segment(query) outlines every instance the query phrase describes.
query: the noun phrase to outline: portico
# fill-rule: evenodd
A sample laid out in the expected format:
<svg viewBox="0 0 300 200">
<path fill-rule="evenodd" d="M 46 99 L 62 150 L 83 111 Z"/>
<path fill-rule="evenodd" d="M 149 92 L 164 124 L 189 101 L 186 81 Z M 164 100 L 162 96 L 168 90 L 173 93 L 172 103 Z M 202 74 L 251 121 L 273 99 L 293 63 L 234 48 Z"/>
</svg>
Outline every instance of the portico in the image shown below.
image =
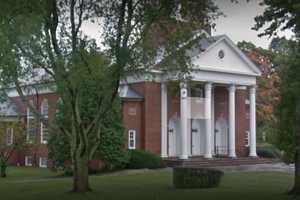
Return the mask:
<svg viewBox="0 0 300 200">
<path fill-rule="evenodd" d="M 237 158 L 236 149 L 236 90 L 242 88 L 245 92 L 249 94 L 250 108 L 249 113 L 250 135 L 249 156 L 256 157 L 256 122 L 255 91 L 255 85 L 243 86 L 234 84 L 226 85 L 220 85 L 226 89 L 228 100 L 228 116 L 223 117 L 227 119 L 225 125 L 229 130 L 219 134 L 228 134 L 224 136 L 218 137 L 216 128 L 218 122 L 214 116 L 215 108 L 214 103 L 216 100 L 214 96 L 214 87 L 219 86 L 219 83 L 207 82 L 202 82 L 204 93 L 204 98 L 200 97 L 198 99 L 190 96 L 188 91 L 190 89 L 186 83 L 180 83 L 180 116 L 176 119 L 168 118 L 168 92 L 166 83 L 162 83 L 161 90 L 162 109 L 161 110 L 161 125 L 162 131 L 161 156 L 165 158 L 168 157 L 178 157 L 181 159 L 187 159 L 192 156 L 202 156 L 208 159 L 220 154 L 233 158 Z M 200 109 L 195 108 L 196 104 L 192 103 L 198 100 Z M 199 151 L 193 151 L 195 145 L 199 145 Z M 199 136 L 198 137 L 193 133 L 199 131 Z M 200 110 L 204 113 L 194 113 Z M 170 152 L 175 148 L 175 152 Z M 197 142 L 192 140 L 200 140 Z M 218 128 L 219 131 L 223 128 Z"/>
<path fill-rule="evenodd" d="M 198 56 L 191 59 L 194 66 L 188 81 L 184 80 L 180 80 L 179 89 L 179 112 L 170 115 L 168 103 L 170 98 L 167 87 L 168 81 L 179 81 L 174 74 L 167 73 L 162 75 L 161 88 L 161 156 L 165 158 L 168 157 L 177 157 L 181 159 L 187 159 L 193 156 L 202 156 L 205 158 L 210 159 L 216 156 L 224 156 L 232 158 L 236 158 L 241 150 L 242 144 L 247 150 L 247 155 L 251 157 L 256 157 L 256 77 L 260 75 L 260 71 L 232 42 L 227 36 L 223 36 Z M 246 132 L 250 132 L 249 145 L 243 142 Z M 241 128 L 240 121 L 244 117 L 248 127 Z M 199 96 L 193 96 L 192 90 L 197 90 L 201 91 Z M 218 97 L 218 93 L 222 93 L 222 101 Z M 246 100 L 251 103 L 246 105 Z M 217 92 L 214 88 L 218 88 Z"/>
</svg>

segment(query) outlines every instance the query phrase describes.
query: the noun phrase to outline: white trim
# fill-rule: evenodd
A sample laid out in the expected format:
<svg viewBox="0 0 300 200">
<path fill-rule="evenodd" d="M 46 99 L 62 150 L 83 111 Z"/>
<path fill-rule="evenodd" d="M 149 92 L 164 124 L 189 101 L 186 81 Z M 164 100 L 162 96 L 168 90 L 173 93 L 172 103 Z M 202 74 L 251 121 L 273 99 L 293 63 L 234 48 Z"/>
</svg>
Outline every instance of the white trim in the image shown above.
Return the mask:
<svg viewBox="0 0 300 200">
<path fill-rule="evenodd" d="M 245 142 L 245 146 L 248 147 L 250 146 L 250 131 L 248 130 L 245 131 L 245 136 L 244 140 Z"/>
<path fill-rule="evenodd" d="M 41 106 L 40 110 L 41 108 L 41 112 L 42 116 L 46 119 L 44 120 L 48 120 L 48 116 L 49 108 L 48 100 L 46 99 L 45 98 L 42 102 Z M 43 122 L 40 122 L 40 140 L 41 144 L 47 144 L 48 142 L 48 137 L 47 140 L 44 138 L 44 133 L 45 135 L 44 130 L 46 129 L 48 133 L 47 133 L 49 136 L 49 132 L 48 128 L 46 128 Z"/>
<path fill-rule="evenodd" d="M 33 166 L 33 156 L 25 156 L 25 166 Z M 29 161 L 29 158 L 31 158 L 31 163 L 27 162 Z"/>
<path fill-rule="evenodd" d="M 9 146 L 13 144 L 14 134 L 14 129 L 11 127 L 7 127 L 6 130 L 6 135 L 5 133 L 6 138 L 5 136 L 6 141 L 5 141 L 7 146 Z M 8 138 L 9 136 L 9 140 L 8 142 Z"/>
<path fill-rule="evenodd" d="M 39 167 L 43 168 L 47 168 L 48 166 L 48 159 L 45 157 L 40 157 L 39 160 Z M 44 162 L 46 159 L 46 164 L 43 164 L 43 159 L 45 159 Z"/>
<path fill-rule="evenodd" d="M 134 129 L 129 129 L 128 132 L 128 149 L 136 149 L 136 130 Z M 131 139 L 134 141 L 132 141 L 133 143 L 133 145 L 131 145 Z M 131 137 L 131 133 L 132 135 L 132 139 Z"/>
<path fill-rule="evenodd" d="M 33 141 L 32 142 L 33 138 L 33 130 L 32 128 L 31 138 L 29 138 L 29 131 L 30 123 L 31 121 L 29 120 L 34 120 L 34 118 L 33 114 L 30 114 L 31 112 L 29 107 L 27 107 L 27 122 L 26 137 L 26 142 L 31 144 Z M 33 103 L 32 99 L 31 101 L 30 99 L 29 104 L 31 104 L 31 106 L 34 106 Z M 32 127 L 33 129 L 33 126 Z"/>
<path fill-rule="evenodd" d="M 218 40 L 207 48 L 204 52 L 200 53 L 199 58 L 203 55 L 210 51 L 210 49 L 214 48 L 216 46 L 223 41 L 225 41 L 238 55 L 249 67 L 257 76 L 260 76 L 261 74 L 261 72 L 255 64 L 241 51 L 227 35 L 221 35 L 220 39 Z"/>
</svg>

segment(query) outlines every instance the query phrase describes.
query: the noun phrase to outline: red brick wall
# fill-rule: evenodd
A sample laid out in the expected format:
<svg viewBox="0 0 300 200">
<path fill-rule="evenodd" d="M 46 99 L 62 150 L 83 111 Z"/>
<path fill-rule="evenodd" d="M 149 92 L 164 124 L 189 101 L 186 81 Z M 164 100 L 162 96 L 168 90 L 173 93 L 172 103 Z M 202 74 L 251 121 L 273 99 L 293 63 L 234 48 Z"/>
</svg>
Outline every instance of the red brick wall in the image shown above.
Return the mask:
<svg viewBox="0 0 300 200">
<path fill-rule="evenodd" d="M 168 119 L 169 119 L 175 116 L 178 117 L 180 117 L 180 99 L 179 95 L 169 94 L 168 92 L 167 103 Z"/>
<path fill-rule="evenodd" d="M 142 101 L 134 101 L 124 100 L 123 99 L 122 104 L 123 121 L 125 128 L 125 146 L 127 149 L 128 145 L 128 130 L 131 129 L 135 129 L 136 131 L 136 147 L 137 149 L 141 149 L 144 147 L 142 137 L 143 139 L 142 120 Z"/>
<path fill-rule="evenodd" d="M 241 90 L 237 89 L 236 92 L 236 146 L 236 150 L 237 156 L 247 156 L 248 149 L 246 148 L 244 143 L 245 139 L 245 133 L 247 124 L 246 115 L 246 107 L 245 102 L 246 94 L 246 90 Z M 228 89 L 225 87 L 220 86 L 216 86 L 214 90 L 215 100 L 215 123 L 218 118 L 218 117 L 222 116 L 226 119 L 228 124 L 229 107 L 228 100 L 229 97 L 228 94 Z"/>
<path fill-rule="evenodd" d="M 161 92 L 160 83 L 147 82 L 132 84 L 131 87 L 143 96 L 144 96 L 144 100 L 142 104 L 142 111 L 143 115 L 142 120 L 142 127 L 143 131 L 142 144 L 143 149 L 149 151 L 158 155 L 160 155 L 161 151 L 161 133 L 160 135 L 161 129 Z"/>
<path fill-rule="evenodd" d="M 247 91 L 245 90 L 236 90 L 236 150 L 237 156 L 247 156 L 248 154 L 248 149 L 245 145 L 245 135 L 247 123 L 246 116 L 246 107 L 245 100 Z"/>
<path fill-rule="evenodd" d="M 20 150 L 16 153 L 19 156 L 14 156 L 15 160 L 11 161 L 15 164 L 25 165 L 25 156 L 33 156 L 34 161 L 33 166 L 39 166 L 39 158 L 42 157 L 48 157 L 47 145 L 45 144 L 41 144 L 40 141 L 40 123 L 36 121 L 36 126 L 34 130 L 34 140 L 33 145 L 28 144 L 28 146 Z M 49 106 L 48 114 L 48 118 L 51 123 L 52 118 L 53 119 L 55 112 L 56 103 L 58 98 L 57 94 L 53 93 L 46 93 L 48 94 L 43 94 L 28 96 L 28 99 L 33 101 L 33 106 L 39 110 L 41 109 L 41 104 L 45 98 L 48 100 L 48 108 Z M 23 103 L 19 97 L 13 97 L 12 100 L 16 105 L 19 110 L 26 116 L 27 112 L 27 106 L 23 104 Z M 50 167 L 51 161 L 47 163 Z"/>
</svg>

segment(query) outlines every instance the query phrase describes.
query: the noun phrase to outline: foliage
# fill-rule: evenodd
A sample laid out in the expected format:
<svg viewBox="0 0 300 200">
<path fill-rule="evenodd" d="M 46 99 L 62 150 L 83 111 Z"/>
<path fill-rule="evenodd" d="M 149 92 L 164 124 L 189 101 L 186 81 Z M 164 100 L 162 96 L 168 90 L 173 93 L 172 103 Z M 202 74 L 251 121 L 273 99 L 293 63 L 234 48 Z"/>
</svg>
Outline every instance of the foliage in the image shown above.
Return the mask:
<svg viewBox="0 0 300 200">
<path fill-rule="evenodd" d="M 101 137 L 101 141 L 99 146 L 100 158 L 106 161 L 106 167 L 109 169 L 119 169 L 124 168 L 129 161 L 129 152 L 125 149 L 124 140 L 125 142 L 124 134 L 124 130 L 122 118 L 121 105 L 120 99 L 117 99 L 113 106 L 111 111 L 106 114 L 103 124 L 103 129 Z"/>
<path fill-rule="evenodd" d="M 7 176 L 6 171 L 8 164 L 9 160 L 14 153 L 19 149 L 23 147 L 25 143 L 25 125 L 22 119 L 20 119 L 17 116 L 12 119 L 9 119 L 4 116 L 1 116 L 0 129 L 0 165 L 1 171 L 0 175 L 1 177 L 5 177 Z M 12 134 L 11 143 L 8 143 L 8 137 L 10 137 L 7 132 L 7 129 L 11 130 L 10 134 Z"/>
<path fill-rule="evenodd" d="M 2 85 L 14 85 L 23 102 L 33 110 L 34 115 L 50 128 L 60 131 L 67 135 L 71 143 L 70 147 L 71 157 L 74 164 L 74 191 L 84 192 L 89 190 L 88 171 L 88 161 L 95 153 L 101 141 L 101 132 L 105 115 L 111 108 L 118 91 L 121 82 L 127 75 L 147 70 L 153 65 L 157 54 L 157 46 L 152 48 L 148 39 L 155 25 L 159 24 L 160 30 L 164 27 L 186 22 L 187 26 L 201 28 L 210 22 L 217 9 L 212 0 L 199 1 L 189 0 L 174 1 L 156 0 L 152 1 L 128 0 L 113 1 L 109 0 L 68 0 L 28 1 L 15 0 L 1 2 L 1 8 L 5 8 L 0 15 L 0 76 Z M 62 111 L 64 118 L 70 120 L 69 125 L 62 122 L 58 127 L 54 127 L 45 120 L 36 109 L 32 108 L 24 92 L 27 88 L 26 84 L 46 81 L 52 80 L 64 108 Z M 186 74 L 190 63 L 185 58 L 184 52 L 177 49 L 192 35 L 186 31 L 181 32 L 178 27 L 172 34 L 168 33 L 164 45 L 165 55 L 169 55 L 173 52 L 174 58 L 169 57 L 169 61 L 177 60 L 177 69 Z M 86 22 L 96 24 L 103 33 L 102 38 L 106 56 L 99 49 L 99 45 L 95 42 L 97 38 L 92 38 L 84 32 L 83 26 Z M 175 62 L 173 65 L 163 65 L 171 67 L 175 66 Z"/>
<path fill-rule="evenodd" d="M 129 164 L 128 162 L 127 168 L 132 169 L 140 169 L 145 168 L 154 169 L 163 167 L 163 163 L 162 159 L 158 156 L 152 153 L 146 151 L 140 150 L 130 150 L 130 155 Z"/>
<path fill-rule="evenodd" d="M 48 158 L 51 160 L 52 164 L 52 168 L 56 170 L 61 169 L 62 169 L 66 170 L 64 165 L 66 161 L 71 160 L 70 151 L 70 143 L 67 136 L 59 132 L 55 131 L 51 131 L 49 136 L 48 145 L 47 143 L 48 154 Z"/>
<path fill-rule="evenodd" d="M 256 23 L 253 29 L 256 30 L 264 29 L 264 32 L 260 34 L 260 36 L 267 35 L 271 36 L 272 35 L 276 34 L 278 30 L 281 30 L 290 29 L 294 31 L 294 33 L 299 33 L 300 29 L 300 5 L 299 1 L 274 0 L 265 0 L 260 4 L 265 6 L 265 9 L 263 14 L 256 17 L 255 18 Z"/>
<path fill-rule="evenodd" d="M 297 126 L 298 122 L 297 111 L 299 99 L 300 85 L 300 81 L 299 77 L 300 71 L 299 72 L 300 57 L 300 53 L 299 48 L 295 43 L 289 47 L 289 53 L 282 56 L 282 60 L 284 67 L 281 69 L 280 74 L 282 80 L 280 90 L 282 96 L 281 100 L 277 106 L 278 126 L 279 129 L 276 133 L 276 144 L 280 149 L 285 151 L 285 157 L 287 160 L 294 161 L 295 157 L 297 142 Z M 286 158 L 289 157 L 289 159 Z"/>
<path fill-rule="evenodd" d="M 284 59 L 288 58 L 286 65 L 282 71 L 281 76 L 282 80 L 281 89 L 282 99 L 279 104 L 279 120 L 280 130 L 278 136 L 284 141 L 279 143 L 281 147 L 286 149 L 286 153 L 291 152 L 295 157 L 295 177 L 294 186 L 290 193 L 300 195 L 300 97 L 299 93 L 300 79 L 299 80 L 300 74 L 299 66 L 300 60 L 299 51 L 300 43 L 299 45 L 300 25 L 300 5 L 299 1 L 271 0 L 264 0 L 265 9 L 263 14 L 255 18 L 256 24 L 254 28 L 256 30 L 261 29 L 268 25 L 260 35 L 266 35 L 271 36 L 276 34 L 278 30 L 291 29 L 295 34 L 295 42 L 291 49 L 290 54 L 283 53 Z"/>
<path fill-rule="evenodd" d="M 98 149 L 96 153 L 91 159 L 100 159 L 106 162 L 106 167 L 109 169 L 117 169 L 124 168 L 128 161 L 128 152 L 124 148 L 124 131 L 122 123 L 122 118 L 120 109 L 121 103 L 118 98 L 113 105 L 112 109 L 107 113 L 103 122 L 102 132 L 101 137 L 100 143 Z M 52 131 L 50 134 L 48 145 L 49 153 L 49 157 L 52 161 L 53 167 L 57 169 L 61 168 L 65 169 L 65 161 L 71 160 L 70 153 L 70 142 L 67 136 L 60 132 Z M 53 123 L 61 123 L 63 116 L 60 112 L 59 108 L 63 108 L 59 104 L 57 113 Z M 66 117 L 63 121 L 63 123 L 70 124 Z M 64 170 L 70 170 L 69 168 Z"/>
<path fill-rule="evenodd" d="M 268 158 L 277 159 L 281 159 L 282 157 L 282 153 L 277 148 L 272 145 L 266 144 L 262 145 L 257 146 L 257 154 L 259 157 Z"/>
<path fill-rule="evenodd" d="M 179 167 L 173 169 L 173 183 L 176 188 L 210 188 L 219 186 L 221 179 L 221 177 L 225 174 L 221 171 L 216 169 L 204 168 L 193 168 Z"/>
<path fill-rule="evenodd" d="M 256 112 L 257 116 L 257 123 L 258 129 L 257 133 L 258 135 L 257 139 L 260 141 L 265 142 L 264 139 L 268 139 L 267 143 L 272 141 L 276 117 L 275 114 L 275 105 L 279 102 L 280 98 L 279 86 L 280 82 L 280 78 L 278 72 L 281 64 L 277 58 L 279 57 L 278 53 L 273 49 L 264 49 L 256 46 L 250 42 L 243 41 L 238 43 L 239 48 L 252 60 L 261 71 L 262 75 L 257 78 L 257 91 L 256 95 L 257 101 L 257 108 Z M 275 37 L 274 41 L 278 39 Z M 272 43 L 275 45 L 275 42 Z"/>
</svg>

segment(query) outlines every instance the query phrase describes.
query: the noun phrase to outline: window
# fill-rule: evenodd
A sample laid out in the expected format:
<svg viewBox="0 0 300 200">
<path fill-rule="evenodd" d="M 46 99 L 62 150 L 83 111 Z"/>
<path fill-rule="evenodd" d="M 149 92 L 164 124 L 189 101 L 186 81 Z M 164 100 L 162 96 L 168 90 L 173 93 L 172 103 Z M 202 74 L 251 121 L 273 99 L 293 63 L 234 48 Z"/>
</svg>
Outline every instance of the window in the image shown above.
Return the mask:
<svg viewBox="0 0 300 200">
<path fill-rule="evenodd" d="M 250 132 L 249 131 L 245 131 L 245 146 L 249 146 L 249 145 L 250 141 L 249 143 L 250 137 Z"/>
<path fill-rule="evenodd" d="M 13 143 L 13 128 L 6 128 L 6 145 L 12 145 Z"/>
<path fill-rule="evenodd" d="M 128 149 L 136 149 L 136 130 L 132 129 L 131 128 L 128 132 Z"/>
<path fill-rule="evenodd" d="M 31 109 L 29 108 L 31 107 L 27 107 L 27 127 L 26 140 L 28 143 L 32 143 L 33 139 L 34 125 L 34 116 Z M 33 102 L 32 100 L 28 103 L 32 106 L 33 106 Z"/>
<path fill-rule="evenodd" d="M 49 132 L 47 127 L 42 121 L 41 123 L 41 142 L 42 144 L 46 144 L 48 141 Z M 48 120 L 48 102 L 46 98 L 45 101 L 44 99 L 41 105 L 41 113 L 45 120 Z"/>
<path fill-rule="evenodd" d="M 33 164 L 33 157 L 31 156 L 25 156 L 25 166 L 32 166 Z"/>
<path fill-rule="evenodd" d="M 40 157 L 39 160 L 39 167 L 43 168 L 47 168 L 48 162 L 47 158 L 45 157 Z"/>
</svg>

